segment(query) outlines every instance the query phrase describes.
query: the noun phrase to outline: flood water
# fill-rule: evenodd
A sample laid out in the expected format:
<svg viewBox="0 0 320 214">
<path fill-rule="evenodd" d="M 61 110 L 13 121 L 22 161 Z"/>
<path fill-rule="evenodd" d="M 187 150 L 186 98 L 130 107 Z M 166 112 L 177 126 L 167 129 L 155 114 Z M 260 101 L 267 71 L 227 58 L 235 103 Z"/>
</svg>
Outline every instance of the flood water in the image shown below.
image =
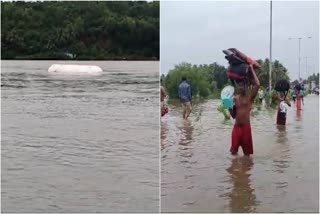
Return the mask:
<svg viewBox="0 0 320 214">
<path fill-rule="evenodd" d="M 161 201 L 161 212 L 318 212 L 319 208 L 319 96 L 309 94 L 305 99 L 305 104 L 302 111 L 297 112 L 294 105 L 289 110 L 287 116 L 287 125 L 285 129 L 276 127 L 276 110 L 263 107 L 255 108 L 252 113 L 251 124 L 253 137 L 254 153 L 251 159 L 244 158 L 240 147 L 238 157 L 232 157 L 229 153 L 233 120 L 225 121 L 223 115 L 216 110 L 221 101 L 213 100 L 202 103 L 195 106 L 188 121 L 183 121 L 180 105 L 169 105 L 169 113 L 161 118 Z"/>
<path fill-rule="evenodd" d="M 159 206 L 159 62 L 91 62 L 23 61 L 2 61 L 1 74 L 1 159 L 2 166 L 1 191 L 1 212 L 144 212 L 158 212 Z M 98 65 L 105 71 L 100 75 L 88 75 L 48 74 L 47 69 L 53 63 L 85 64 Z"/>
</svg>

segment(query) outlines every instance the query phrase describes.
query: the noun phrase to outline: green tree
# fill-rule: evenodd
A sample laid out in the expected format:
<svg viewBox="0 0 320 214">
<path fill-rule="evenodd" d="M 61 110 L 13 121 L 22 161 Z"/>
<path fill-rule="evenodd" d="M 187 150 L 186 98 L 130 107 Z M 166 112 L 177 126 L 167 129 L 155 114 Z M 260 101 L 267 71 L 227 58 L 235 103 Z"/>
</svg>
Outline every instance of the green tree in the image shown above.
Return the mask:
<svg viewBox="0 0 320 214">
<path fill-rule="evenodd" d="M 315 74 L 313 74 L 306 79 L 310 82 L 313 81 L 315 81 L 315 84 L 318 85 L 319 85 L 319 73 Z"/>
<path fill-rule="evenodd" d="M 271 74 L 272 78 L 272 87 L 274 87 L 274 85 L 278 80 L 283 79 L 289 80 L 289 78 L 287 70 L 278 60 L 275 60 L 272 65 L 272 70 Z M 261 60 L 256 61 L 261 65 L 261 70 L 260 68 L 257 72 L 260 83 L 263 87 L 268 87 L 269 85 L 269 60 L 267 59 L 263 60 L 265 61 Z"/>
<path fill-rule="evenodd" d="M 227 68 L 217 63 L 198 65 L 194 65 L 185 62 L 175 66 L 174 69 L 170 70 L 167 75 L 162 75 L 161 77 L 169 95 L 172 98 L 178 98 L 178 87 L 181 81 L 181 79 L 184 75 L 186 77 L 191 86 L 193 96 L 197 96 L 201 98 L 215 97 L 215 98 L 219 97 L 221 90 L 227 85 L 232 85 L 227 76 Z M 269 86 L 269 63 L 268 59 L 263 60 L 258 60 L 261 66 L 261 69 L 257 70 L 257 75 L 263 88 Z M 281 79 L 285 79 L 289 80 L 287 69 L 276 59 L 273 64 L 272 75 L 272 80 L 273 86 L 276 81 Z"/>
<path fill-rule="evenodd" d="M 83 2 L 5 2 L 1 3 L 1 24 L 2 28 L 1 37 L 1 51 L 2 59 L 33 58 L 58 58 L 63 57 L 63 53 L 71 53 L 76 55 L 76 59 L 159 59 L 159 2 L 133 2 L 129 1 L 123 2 L 115 2 L 91 1 Z"/>
</svg>

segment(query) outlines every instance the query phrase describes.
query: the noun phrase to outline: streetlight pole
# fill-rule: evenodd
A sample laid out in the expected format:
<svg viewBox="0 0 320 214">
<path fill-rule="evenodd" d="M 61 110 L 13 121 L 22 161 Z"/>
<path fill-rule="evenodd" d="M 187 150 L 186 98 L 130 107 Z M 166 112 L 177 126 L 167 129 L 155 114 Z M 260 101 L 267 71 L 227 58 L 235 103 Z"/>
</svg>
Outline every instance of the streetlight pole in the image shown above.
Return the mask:
<svg viewBox="0 0 320 214">
<path fill-rule="evenodd" d="M 311 57 L 304 57 L 306 61 L 306 72 L 307 78 L 309 78 L 308 67 L 308 59 L 313 58 Z M 307 81 L 309 85 L 310 89 L 311 87 L 311 85 L 308 79 L 307 80 Z"/>
<path fill-rule="evenodd" d="M 301 62 L 300 51 L 301 51 L 301 47 L 300 42 L 301 44 L 301 39 L 304 39 L 300 37 L 296 38 L 291 38 L 290 36 L 289 40 L 293 40 L 297 39 L 299 42 L 299 70 L 298 68 L 299 72 L 299 76 L 298 79 L 299 77 L 298 81 L 300 82 L 301 77 L 300 74 L 300 69 L 301 65 L 300 67 Z M 306 38 L 310 39 L 313 37 L 308 37 Z"/>
<path fill-rule="evenodd" d="M 270 54 L 269 57 L 269 92 L 271 92 L 272 76 L 271 71 L 272 73 L 272 0 L 270 2 L 270 45 L 269 49 L 270 47 L 269 54 Z M 271 102 L 271 99 L 270 100 Z"/>
</svg>

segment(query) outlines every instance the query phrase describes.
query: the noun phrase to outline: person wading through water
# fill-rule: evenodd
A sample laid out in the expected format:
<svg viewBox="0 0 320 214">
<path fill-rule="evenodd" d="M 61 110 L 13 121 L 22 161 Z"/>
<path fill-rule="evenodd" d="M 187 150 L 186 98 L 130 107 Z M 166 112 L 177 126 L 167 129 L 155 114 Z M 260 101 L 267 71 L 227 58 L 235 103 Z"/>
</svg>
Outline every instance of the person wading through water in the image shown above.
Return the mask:
<svg viewBox="0 0 320 214">
<path fill-rule="evenodd" d="M 192 102 L 191 88 L 187 81 L 186 77 L 182 77 L 182 81 L 179 86 L 178 94 L 179 94 L 180 101 L 182 104 L 184 109 L 183 112 L 183 119 L 187 119 L 189 116 L 191 112 L 191 100 Z"/>
<path fill-rule="evenodd" d="M 277 125 L 286 125 L 286 119 L 287 111 L 288 107 L 291 107 L 291 103 L 290 102 L 285 96 L 283 92 L 281 92 L 279 98 L 278 96 L 279 101 L 277 115 Z"/>
<path fill-rule="evenodd" d="M 168 114 L 168 109 L 166 105 L 165 107 L 164 100 L 167 95 L 166 94 L 166 92 L 163 86 L 162 79 L 161 80 L 160 95 L 161 111 L 161 117 L 165 115 L 167 112 Z"/>
<path fill-rule="evenodd" d="M 238 83 L 240 94 L 235 96 L 234 101 L 234 107 L 229 109 L 230 114 L 235 120 L 235 124 L 233 129 L 232 134 L 231 146 L 230 151 L 232 155 L 236 155 L 238 152 L 239 146 L 241 146 L 245 156 L 250 156 L 253 152 L 253 146 L 251 129 L 250 120 L 250 113 L 255 99 L 258 93 L 260 86 L 260 82 L 258 78 L 252 65 L 250 65 L 249 69 L 252 75 L 254 81 L 254 85 L 249 93 L 248 89 L 250 85 L 247 85 L 245 81 L 241 81 Z"/>
</svg>

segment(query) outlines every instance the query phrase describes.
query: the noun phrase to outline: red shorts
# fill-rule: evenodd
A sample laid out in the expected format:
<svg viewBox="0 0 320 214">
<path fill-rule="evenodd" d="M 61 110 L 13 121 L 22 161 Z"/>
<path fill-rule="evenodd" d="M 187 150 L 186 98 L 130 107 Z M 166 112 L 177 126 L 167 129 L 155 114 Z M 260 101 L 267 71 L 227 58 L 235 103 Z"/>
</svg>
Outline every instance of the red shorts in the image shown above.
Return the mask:
<svg viewBox="0 0 320 214">
<path fill-rule="evenodd" d="M 296 104 L 297 110 L 302 110 L 301 105 L 302 98 L 301 100 L 301 98 L 297 98 Z"/>
<path fill-rule="evenodd" d="M 250 124 L 247 124 L 243 125 L 234 125 L 234 127 L 232 133 L 232 142 L 230 151 L 232 154 L 236 154 L 238 152 L 239 146 L 241 146 L 244 154 L 247 155 L 253 154 L 253 145 L 251 132 L 251 128 Z"/>
</svg>

